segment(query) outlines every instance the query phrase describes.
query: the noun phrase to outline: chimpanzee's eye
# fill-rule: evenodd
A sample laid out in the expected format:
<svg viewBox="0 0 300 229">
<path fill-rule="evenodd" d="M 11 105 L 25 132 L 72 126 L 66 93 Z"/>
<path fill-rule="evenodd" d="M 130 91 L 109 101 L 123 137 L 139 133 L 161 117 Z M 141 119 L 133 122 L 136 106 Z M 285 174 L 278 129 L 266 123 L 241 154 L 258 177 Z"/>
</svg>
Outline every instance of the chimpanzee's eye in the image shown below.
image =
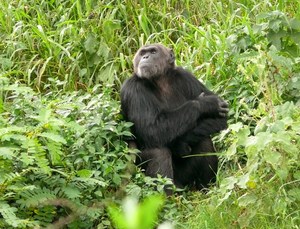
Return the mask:
<svg viewBox="0 0 300 229">
<path fill-rule="evenodd" d="M 145 50 L 141 50 L 139 54 L 141 55 L 139 56 L 143 56 L 146 52 Z"/>
<path fill-rule="evenodd" d="M 156 49 L 152 49 L 150 50 L 151 54 L 154 54 L 158 51 Z"/>
</svg>

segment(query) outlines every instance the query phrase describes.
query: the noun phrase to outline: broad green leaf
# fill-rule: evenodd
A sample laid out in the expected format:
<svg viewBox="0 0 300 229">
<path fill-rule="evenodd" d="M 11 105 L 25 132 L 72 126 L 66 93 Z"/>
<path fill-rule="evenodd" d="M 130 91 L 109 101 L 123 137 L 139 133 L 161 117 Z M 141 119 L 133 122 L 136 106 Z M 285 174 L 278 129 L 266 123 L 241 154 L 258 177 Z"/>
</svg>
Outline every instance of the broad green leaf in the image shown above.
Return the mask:
<svg viewBox="0 0 300 229">
<path fill-rule="evenodd" d="M 117 30 L 121 28 L 120 22 L 121 23 L 119 20 L 112 20 L 108 19 L 103 22 L 103 35 L 106 39 L 107 40 L 109 41 L 111 37 L 115 32 L 115 30 Z"/>
<path fill-rule="evenodd" d="M 229 128 L 236 132 L 238 132 L 242 127 L 243 129 L 243 124 L 240 122 L 236 122 L 238 123 L 232 124 L 230 125 Z"/>
<path fill-rule="evenodd" d="M 247 188 L 247 184 L 250 178 L 250 174 L 248 173 L 246 173 L 246 174 L 239 177 L 239 182 L 238 180 L 237 185 L 241 188 L 245 189 Z"/>
<path fill-rule="evenodd" d="M 278 167 L 280 164 L 281 157 L 282 157 L 280 153 L 269 149 L 265 149 L 267 150 L 264 150 L 263 155 L 264 159 L 275 168 L 279 168 Z"/>
<path fill-rule="evenodd" d="M 279 120 L 275 122 L 269 127 L 269 128 L 271 132 L 276 133 L 285 129 L 285 126 L 283 121 Z"/>
<path fill-rule="evenodd" d="M 248 206 L 249 208 L 249 205 L 255 204 L 258 198 L 255 194 L 245 193 L 245 194 L 238 198 L 238 205 L 241 207 L 246 207 Z"/>
<path fill-rule="evenodd" d="M 261 150 L 265 148 L 269 143 L 273 141 L 273 135 L 271 133 L 265 132 L 261 132 L 259 133 L 258 133 L 256 137 L 257 139 L 256 146 L 258 150 Z"/>
<path fill-rule="evenodd" d="M 226 156 L 230 157 L 236 154 L 237 150 L 237 145 L 234 141 L 234 143 L 232 143 L 228 149 L 226 151 Z"/>
<path fill-rule="evenodd" d="M 101 56 L 105 59 L 103 60 L 108 60 L 110 55 L 111 50 L 110 49 L 108 45 L 103 41 L 102 41 L 99 46 L 99 48 L 97 52 L 98 57 L 99 56 Z"/>
<path fill-rule="evenodd" d="M 247 142 L 248 137 L 250 133 L 250 131 L 248 127 L 246 126 L 243 127 L 245 128 L 240 129 L 237 134 L 238 140 L 237 145 L 245 146 L 245 145 Z"/>
<path fill-rule="evenodd" d="M 133 134 L 129 131 L 124 131 L 118 134 L 118 135 L 122 136 L 126 136 L 131 137 Z"/>
<path fill-rule="evenodd" d="M 282 47 L 281 40 L 281 39 L 283 35 L 284 34 L 280 34 L 282 33 L 280 32 L 277 33 L 272 31 L 268 33 L 267 37 L 271 44 L 275 46 L 278 51 L 280 51 Z"/>
<path fill-rule="evenodd" d="M 220 184 L 220 188 L 223 189 L 232 190 L 237 182 L 238 182 L 238 179 L 236 177 L 230 176 L 232 177 L 228 177 L 222 180 Z"/>
<path fill-rule="evenodd" d="M 113 182 L 117 185 L 120 185 L 121 183 L 121 179 L 120 174 L 114 174 L 113 178 Z"/>
<path fill-rule="evenodd" d="M 93 173 L 93 171 L 87 169 L 84 169 L 77 171 L 77 175 L 80 177 L 84 178 L 88 178 L 92 177 Z"/>
<path fill-rule="evenodd" d="M 285 165 L 280 168 L 276 169 L 276 173 L 282 181 L 285 181 L 287 178 L 289 174 L 289 171 L 287 165 Z"/>
<path fill-rule="evenodd" d="M 247 139 L 246 144 L 245 146 L 247 147 L 254 146 L 258 143 L 258 137 L 256 136 L 251 136 Z"/>
<path fill-rule="evenodd" d="M 275 32 L 277 33 L 279 32 L 282 25 L 282 20 L 280 19 L 274 19 L 276 20 L 271 20 L 269 23 L 269 28 Z"/>
<path fill-rule="evenodd" d="M 273 141 L 274 139 L 274 141 L 282 143 L 286 145 L 291 145 L 291 138 L 289 134 L 286 134 L 288 133 L 284 130 L 281 130 L 280 132 L 279 128 L 277 134 L 273 135 L 274 137 Z"/>
<path fill-rule="evenodd" d="M 85 42 L 84 43 L 85 50 L 91 54 L 95 53 L 97 52 L 97 48 L 99 44 L 94 34 L 89 34 Z"/>
</svg>

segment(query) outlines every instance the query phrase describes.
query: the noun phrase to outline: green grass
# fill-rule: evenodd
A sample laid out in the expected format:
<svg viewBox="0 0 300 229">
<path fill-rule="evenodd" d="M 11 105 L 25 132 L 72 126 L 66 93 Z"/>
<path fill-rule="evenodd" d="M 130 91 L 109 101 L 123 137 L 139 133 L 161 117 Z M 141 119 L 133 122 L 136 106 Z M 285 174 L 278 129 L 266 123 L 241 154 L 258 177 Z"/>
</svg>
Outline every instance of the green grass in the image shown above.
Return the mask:
<svg viewBox="0 0 300 229">
<path fill-rule="evenodd" d="M 15 76 L 24 82 L 41 90 L 49 86 L 56 87 L 58 79 L 64 89 L 75 89 L 89 87 L 98 82 L 114 82 L 119 85 L 130 73 L 133 53 L 144 43 L 155 42 L 161 42 L 174 47 L 175 51 L 179 54 L 177 62 L 191 69 L 200 68 L 200 70 L 195 72 L 198 76 L 210 79 L 217 73 L 219 78 L 213 81 L 225 80 L 230 69 L 224 68 L 228 60 L 227 37 L 245 28 L 250 28 L 256 21 L 255 17 L 260 13 L 276 10 L 287 11 L 288 16 L 299 17 L 299 3 L 291 1 L 285 4 L 281 1 L 274 1 L 259 3 L 252 1 L 245 1 L 246 4 L 223 1 L 219 2 L 209 1 L 176 3 L 176 1 L 166 2 L 161 5 L 150 2 L 147 6 L 145 1 L 138 4 L 134 1 L 45 1 L 37 2 L 33 0 L 11 1 L 4 0 L 1 4 L 0 23 L 1 23 L 2 57 L 6 62 L 1 64 L 3 70 L 9 69 L 5 74 Z"/>
<path fill-rule="evenodd" d="M 179 228 L 300 228 L 300 188 L 299 154 L 300 146 L 299 94 L 300 88 L 300 2 L 295 0 L 188 1 L 158 1 L 34 0 L 1 0 L 0 5 L 0 211 L 0 228 L 45 226 L 63 216 L 71 215 L 73 222 L 69 227 L 86 228 L 112 228 L 105 209 L 107 202 L 120 202 L 123 197 L 133 193 L 140 199 L 155 192 L 153 188 L 157 183 L 138 172 L 129 173 L 132 159 L 124 141 L 129 124 L 124 124 L 119 118 L 119 90 L 123 81 L 132 74 L 132 56 L 141 45 L 160 42 L 174 49 L 176 56 L 176 63 L 191 71 L 210 88 L 218 93 L 230 104 L 229 129 L 214 139 L 221 159 L 217 185 L 206 194 L 196 193 L 187 193 L 168 199 L 160 216 L 160 221 L 170 220 Z M 40 207 L 43 203 L 54 197 L 61 203 Z M 47 178 L 51 184 L 42 181 Z M 69 224 L 66 218 L 62 223 Z M 59 198 L 67 198 L 65 202 Z"/>
</svg>

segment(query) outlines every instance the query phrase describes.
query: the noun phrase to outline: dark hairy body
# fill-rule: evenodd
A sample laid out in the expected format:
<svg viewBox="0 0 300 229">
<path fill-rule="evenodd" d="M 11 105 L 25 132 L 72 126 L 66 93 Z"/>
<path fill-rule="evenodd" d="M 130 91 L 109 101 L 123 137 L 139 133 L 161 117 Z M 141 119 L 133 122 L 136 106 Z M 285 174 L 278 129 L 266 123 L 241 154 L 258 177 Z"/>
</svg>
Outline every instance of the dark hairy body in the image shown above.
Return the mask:
<svg viewBox="0 0 300 229">
<path fill-rule="evenodd" d="M 175 67 L 175 60 L 173 51 L 159 44 L 143 46 L 137 53 L 134 59 L 134 75 L 124 83 L 121 92 L 121 106 L 125 119 L 134 123 L 133 132 L 136 138 L 135 142 L 137 146 L 141 151 L 137 159 L 137 163 L 145 170 L 146 175 L 154 177 L 158 174 L 171 178 L 176 186 L 181 187 L 188 186 L 193 188 L 200 189 L 207 187 L 209 183 L 215 181 L 218 163 L 218 159 L 215 155 L 205 156 L 200 156 L 209 152 L 215 152 L 211 139 L 211 135 L 218 132 L 227 127 L 227 120 L 226 115 L 228 111 L 228 105 L 221 99 L 202 84 L 189 72 L 180 67 Z"/>
</svg>

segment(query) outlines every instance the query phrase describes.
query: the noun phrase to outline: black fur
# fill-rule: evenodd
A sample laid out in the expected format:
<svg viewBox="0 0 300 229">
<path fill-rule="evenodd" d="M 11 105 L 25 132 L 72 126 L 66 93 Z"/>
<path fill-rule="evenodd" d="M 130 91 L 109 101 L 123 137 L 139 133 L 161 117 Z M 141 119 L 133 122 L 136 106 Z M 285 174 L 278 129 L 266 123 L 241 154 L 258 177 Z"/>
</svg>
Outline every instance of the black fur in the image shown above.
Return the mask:
<svg viewBox="0 0 300 229">
<path fill-rule="evenodd" d="M 205 187 L 211 182 L 215 181 L 215 178 L 217 170 L 218 160 L 216 156 L 199 156 L 201 154 L 209 152 L 215 152 L 210 135 L 218 132 L 227 127 L 227 117 L 220 115 L 220 102 L 224 102 L 202 84 L 189 72 L 179 67 L 175 67 L 169 69 L 164 75 L 164 81 L 158 83 L 157 79 L 148 79 L 139 77 L 135 74 L 124 83 L 121 92 L 121 108 L 125 119 L 134 123 L 133 132 L 136 138 L 137 147 L 142 151 L 137 161 L 145 170 L 146 175 L 155 176 L 158 174 L 171 178 L 177 187 L 189 186 L 198 189 Z M 195 154 L 200 154 L 197 156 L 190 156 Z"/>
</svg>

